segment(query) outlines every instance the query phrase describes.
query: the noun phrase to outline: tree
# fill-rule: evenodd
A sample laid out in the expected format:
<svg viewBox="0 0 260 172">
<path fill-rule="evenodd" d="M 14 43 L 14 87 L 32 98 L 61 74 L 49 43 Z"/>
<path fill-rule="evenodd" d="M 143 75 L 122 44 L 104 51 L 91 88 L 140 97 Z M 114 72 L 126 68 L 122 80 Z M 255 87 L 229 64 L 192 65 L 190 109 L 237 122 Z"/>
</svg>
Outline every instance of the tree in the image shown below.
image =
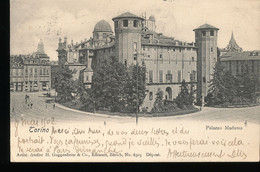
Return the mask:
<svg viewBox="0 0 260 172">
<path fill-rule="evenodd" d="M 185 80 L 183 80 L 181 86 L 181 91 L 176 98 L 176 103 L 179 108 L 185 108 L 187 106 L 191 106 L 193 101 L 192 95 L 190 94 L 187 83 L 186 84 Z"/>
<path fill-rule="evenodd" d="M 73 98 L 72 93 L 75 92 L 74 90 L 72 76 L 72 72 L 69 68 L 68 66 L 63 66 L 63 65 L 59 67 L 56 74 L 55 73 L 54 87 L 57 93 L 57 98 L 58 96 L 59 101 L 64 102 L 72 99 Z"/>
<path fill-rule="evenodd" d="M 223 91 L 225 88 L 223 78 L 222 79 L 223 71 L 224 67 L 222 66 L 220 62 L 217 62 L 214 68 L 213 78 L 210 81 L 209 89 L 208 94 L 205 98 L 205 100 L 206 104 L 211 105 L 215 105 L 220 104 L 224 102 L 224 95 Z"/>
<path fill-rule="evenodd" d="M 123 104 L 123 97 L 124 92 L 123 92 L 128 79 L 126 67 L 121 63 L 114 61 L 116 60 L 109 61 L 106 60 L 102 61 L 99 67 L 94 71 L 92 83 L 93 99 L 98 108 L 104 109 L 108 109 L 111 111 L 118 111 L 122 108 Z"/>
<path fill-rule="evenodd" d="M 164 106 L 163 95 L 163 91 L 159 88 L 156 94 L 156 98 L 154 104 L 154 105 L 151 111 L 154 112 L 164 112 Z"/>
<path fill-rule="evenodd" d="M 143 103 L 144 99 L 146 95 L 146 68 L 143 62 L 142 65 L 143 66 L 135 65 L 131 65 L 128 70 L 128 77 L 127 82 L 124 88 L 123 93 L 124 91 L 125 108 L 130 112 L 139 112 L 139 108 Z"/>
<path fill-rule="evenodd" d="M 257 86 L 258 82 L 256 77 L 252 74 L 250 72 L 247 72 L 243 73 L 243 74 L 239 76 L 240 87 L 239 88 L 238 95 L 246 99 L 248 99 L 252 101 L 255 101 L 255 94 L 257 90 Z"/>
<path fill-rule="evenodd" d="M 145 97 L 146 85 L 146 69 L 144 65 L 141 66 L 137 65 L 133 65 L 128 68 L 123 64 L 118 62 L 112 58 L 112 61 L 104 60 L 99 63 L 99 67 L 94 70 L 93 78 L 92 83 L 93 99 L 95 103 L 97 108 L 102 109 L 106 109 L 114 112 L 116 111 L 133 112 L 142 104 Z"/>
</svg>

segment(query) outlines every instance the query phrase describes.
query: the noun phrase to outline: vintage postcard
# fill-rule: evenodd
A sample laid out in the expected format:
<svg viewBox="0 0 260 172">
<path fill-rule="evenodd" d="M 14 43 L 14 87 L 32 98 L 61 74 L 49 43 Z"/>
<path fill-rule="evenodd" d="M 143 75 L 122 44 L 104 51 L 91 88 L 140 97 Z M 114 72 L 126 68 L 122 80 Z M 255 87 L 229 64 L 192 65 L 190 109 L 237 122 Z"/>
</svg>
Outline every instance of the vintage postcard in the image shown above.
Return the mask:
<svg viewBox="0 0 260 172">
<path fill-rule="evenodd" d="M 254 162 L 259 161 L 260 75 L 260 0 L 220 0 L 216 1 L 200 0 L 72 0 L 10 0 L 10 162 L 17 162 Z"/>
</svg>

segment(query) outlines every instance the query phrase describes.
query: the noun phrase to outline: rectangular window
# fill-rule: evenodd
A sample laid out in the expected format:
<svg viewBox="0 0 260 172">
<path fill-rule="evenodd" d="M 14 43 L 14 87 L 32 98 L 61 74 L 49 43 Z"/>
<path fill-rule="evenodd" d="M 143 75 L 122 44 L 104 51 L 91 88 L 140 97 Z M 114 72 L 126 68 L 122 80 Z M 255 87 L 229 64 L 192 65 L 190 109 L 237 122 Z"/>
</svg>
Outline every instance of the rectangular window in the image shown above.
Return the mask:
<svg viewBox="0 0 260 172">
<path fill-rule="evenodd" d="M 42 75 L 42 68 L 40 68 L 40 75 Z"/>
<path fill-rule="evenodd" d="M 236 71 L 238 75 L 239 72 L 239 64 L 237 60 L 236 65 Z"/>
<path fill-rule="evenodd" d="M 251 61 L 251 62 L 252 67 L 251 65 L 252 73 L 254 73 L 254 61 Z"/>
<path fill-rule="evenodd" d="M 214 31 L 210 31 L 210 36 L 214 36 Z"/>
<path fill-rule="evenodd" d="M 134 42 L 134 52 L 137 52 L 137 42 Z"/>
<path fill-rule="evenodd" d="M 153 100 L 153 92 L 149 92 L 149 100 Z"/>
<path fill-rule="evenodd" d="M 206 36 L 206 31 L 203 31 L 202 34 L 204 36 Z"/>
<path fill-rule="evenodd" d="M 181 82 L 181 71 L 178 71 L 178 82 Z"/>
<path fill-rule="evenodd" d="M 192 80 L 195 81 L 196 81 L 196 71 L 194 70 L 192 70 Z"/>
<path fill-rule="evenodd" d="M 145 51 L 145 47 L 143 47 L 143 51 Z"/>
<path fill-rule="evenodd" d="M 163 81 L 163 71 L 161 69 L 159 72 L 159 82 L 162 83 Z"/>
<path fill-rule="evenodd" d="M 213 47 L 211 47 L 211 52 L 213 52 Z"/>
<path fill-rule="evenodd" d="M 150 58 L 150 55 L 148 55 L 148 58 Z"/>
<path fill-rule="evenodd" d="M 179 48 L 179 52 L 181 52 L 181 48 Z"/>
<path fill-rule="evenodd" d="M 118 21 L 115 21 L 115 28 L 118 28 Z"/>
<path fill-rule="evenodd" d="M 153 81 L 153 70 L 149 70 L 149 82 L 152 83 Z"/>
<path fill-rule="evenodd" d="M 123 20 L 123 27 L 128 27 L 128 20 Z"/>
<path fill-rule="evenodd" d="M 230 60 L 229 65 L 229 71 L 232 72 L 232 65 L 231 67 L 232 64 Z"/>
<path fill-rule="evenodd" d="M 206 79 L 207 78 L 203 77 L 203 83 L 206 83 Z"/>
<path fill-rule="evenodd" d="M 192 57 L 192 62 L 194 62 L 194 57 Z"/>
<path fill-rule="evenodd" d="M 138 20 L 134 20 L 133 25 L 134 27 L 138 27 Z"/>
<path fill-rule="evenodd" d="M 108 36 L 107 35 L 106 33 L 103 33 L 103 37 L 104 39 Z"/>
<path fill-rule="evenodd" d="M 34 74 L 33 73 L 33 69 L 31 67 L 30 69 L 30 75 Z"/>
<path fill-rule="evenodd" d="M 21 69 L 21 74 L 23 77 L 23 69 Z"/>
<path fill-rule="evenodd" d="M 16 69 L 16 74 L 18 77 L 18 69 Z"/>
<path fill-rule="evenodd" d="M 89 81 L 89 76 L 86 76 L 86 81 Z"/>
<path fill-rule="evenodd" d="M 162 53 L 161 55 L 160 53 L 160 59 L 164 58 L 163 57 Z"/>
<path fill-rule="evenodd" d="M 175 52 L 175 48 L 173 48 L 174 53 Z"/>
<path fill-rule="evenodd" d="M 170 70 L 168 70 L 166 76 L 167 83 L 168 82 L 172 82 L 172 75 Z"/>
</svg>

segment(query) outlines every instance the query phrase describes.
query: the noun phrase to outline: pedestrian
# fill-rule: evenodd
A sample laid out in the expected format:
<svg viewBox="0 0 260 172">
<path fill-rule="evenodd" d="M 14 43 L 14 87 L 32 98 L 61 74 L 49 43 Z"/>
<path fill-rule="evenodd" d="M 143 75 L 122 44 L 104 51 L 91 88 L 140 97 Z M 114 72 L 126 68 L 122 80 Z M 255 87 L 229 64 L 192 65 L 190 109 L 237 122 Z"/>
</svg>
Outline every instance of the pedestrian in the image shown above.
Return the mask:
<svg viewBox="0 0 260 172">
<path fill-rule="evenodd" d="M 104 125 L 106 126 L 106 121 L 104 121 Z"/>
<path fill-rule="evenodd" d="M 33 105 L 33 104 L 32 102 L 31 105 L 31 109 Z"/>
<path fill-rule="evenodd" d="M 53 105 L 53 109 L 55 109 L 55 102 Z"/>
<path fill-rule="evenodd" d="M 14 108 L 13 106 L 12 111 L 14 114 Z"/>
</svg>

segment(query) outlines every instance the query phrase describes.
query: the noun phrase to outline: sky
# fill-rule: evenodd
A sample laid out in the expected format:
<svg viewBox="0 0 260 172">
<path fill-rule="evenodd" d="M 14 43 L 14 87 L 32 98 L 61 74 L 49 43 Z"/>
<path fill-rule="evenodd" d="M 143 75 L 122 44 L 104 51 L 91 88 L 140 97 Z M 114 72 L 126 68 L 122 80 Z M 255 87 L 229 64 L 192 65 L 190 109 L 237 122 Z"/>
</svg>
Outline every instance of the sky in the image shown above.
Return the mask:
<svg viewBox="0 0 260 172">
<path fill-rule="evenodd" d="M 58 60 L 56 49 L 58 48 L 59 37 L 63 38 L 67 36 L 69 44 L 72 39 L 74 43 L 91 37 L 95 24 L 99 21 L 104 19 L 109 22 L 114 31 L 112 18 L 128 11 L 139 16 L 146 13 L 146 16 L 154 15 L 156 20 L 156 31 L 163 34 L 185 42 L 195 42 L 195 36 L 193 30 L 201 25 L 207 23 L 220 29 L 218 35 L 218 47 L 222 48 L 226 47 L 230 39 L 233 30 L 235 40 L 244 51 L 260 50 L 260 0 L 53 0 L 10 0 L 10 54 L 27 54 L 35 52 L 41 38 L 44 43 L 45 53 L 50 56 L 50 60 Z"/>
</svg>

